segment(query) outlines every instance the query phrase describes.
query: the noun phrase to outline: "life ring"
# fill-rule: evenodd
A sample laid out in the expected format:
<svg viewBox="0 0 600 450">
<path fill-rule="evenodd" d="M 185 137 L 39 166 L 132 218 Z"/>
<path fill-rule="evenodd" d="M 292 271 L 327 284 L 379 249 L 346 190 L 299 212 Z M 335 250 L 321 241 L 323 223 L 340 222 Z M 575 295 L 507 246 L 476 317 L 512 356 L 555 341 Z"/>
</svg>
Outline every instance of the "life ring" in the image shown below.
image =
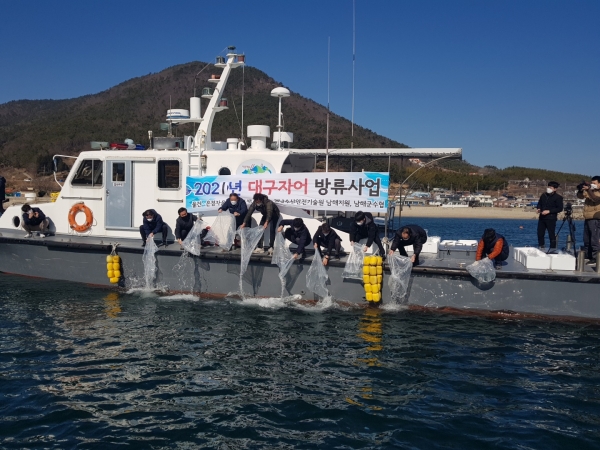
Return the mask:
<svg viewBox="0 0 600 450">
<path fill-rule="evenodd" d="M 86 231 L 92 226 L 93 222 L 93 214 L 90 208 L 88 207 L 83 203 L 78 203 L 72 206 L 68 214 L 68 219 L 70 227 L 75 231 L 81 233 Z M 85 215 L 85 223 L 81 224 L 81 225 L 76 222 L 76 216 L 78 212 L 83 212 Z"/>
</svg>

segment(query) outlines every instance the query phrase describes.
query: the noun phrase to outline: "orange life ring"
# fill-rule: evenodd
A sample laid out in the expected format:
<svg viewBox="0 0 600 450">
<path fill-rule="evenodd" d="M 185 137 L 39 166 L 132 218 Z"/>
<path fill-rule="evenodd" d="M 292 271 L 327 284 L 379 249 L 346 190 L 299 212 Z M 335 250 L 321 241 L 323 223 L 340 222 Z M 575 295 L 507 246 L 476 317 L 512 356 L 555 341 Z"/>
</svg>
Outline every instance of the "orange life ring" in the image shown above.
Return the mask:
<svg viewBox="0 0 600 450">
<path fill-rule="evenodd" d="M 93 222 L 93 214 L 90 208 L 88 207 L 83 203 L 78 203 L 72 206 L 68 214 L 68 218 L 69 224 L 72 229 L 77 232 L 85 232 L 92 226 Z M 81 224 L 81 225 L 77 223 L 75 219 L 78 212 L 83 212 L 85 215 L 85 223 Z"/>
</svg>

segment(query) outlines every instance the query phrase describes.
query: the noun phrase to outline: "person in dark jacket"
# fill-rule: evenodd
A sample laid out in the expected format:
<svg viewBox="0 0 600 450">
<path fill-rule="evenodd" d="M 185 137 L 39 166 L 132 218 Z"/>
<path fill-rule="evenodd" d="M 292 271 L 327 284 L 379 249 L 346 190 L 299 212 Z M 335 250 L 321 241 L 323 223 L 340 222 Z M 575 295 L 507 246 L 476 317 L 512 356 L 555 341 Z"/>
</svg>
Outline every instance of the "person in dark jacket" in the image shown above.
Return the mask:
<svg viewBox="0 0 600 450">
<path fill-rule="evenodd" d="M 409 224 L 396 231 L 396 233 L 392 242 L 389 254 L 391 256 L 397 248 L 401 255 L 407 257 L 408 255 L 404 247 L 412 245 L 414 253 L 411 259 L 414 267 L 420 264 L 419 258 L 423 245 L 427 240 L 427 232 L 421 227 L 414 224 Z"/>
<path fill-rule="evenodd" d="M 490 259 L 494 261 L 498 268 L 500 261 L 505 261 L 509 255 L 509 246 L 506 239 L 501 234 L 496 233 L 494 229 L 489 228 L 485 230 L 483 236 L 479 242 L 476 254 L 476 261 L 479 261 L 487 256 Z"/>
<path fill-rule="evenodd" d="M 226 201 L 222 205 L 218 211 L 218 214 L 222 212 L 227 211 L 234 215 L 236 223 L 236 229 L 240 227 L 244 222 L 248 209 L 246 202 L 235 193 L 232 193 Z"/>
<path fill-rule="evenodd" d="M 332 229 L 328 223 L 325 223 L 318 228 L 313 237 L 314 248 L 320 252 L 323 258 L 323 265 L 327 265 L 332 255 L 333 250 L 335 247 L 335 258 L 340 259 L 341 239 L 334 229 Z M 325 247 L 324 251 L 319 247 Z"/>
<path fill-rule="evenodd" d="M 372 214 L 368 212 L 364 213 L 362 211 L 358 211 L 355 215 L 354 220 L 351 224 L 350 229 L 350 237 L 351 245 L 354 245 L 354 243 L 366 238 L 367 242 L 362 250 L 366 252 L 370 246 L 374 243 L 378 246 L 379 252 L 381 256 L 385 257 L 385 252 L 379 235 L 379 231 L 376 224 L 374 222 Z"/>
<path fill-rule="evenodd" d="M 178 209 L 178 218 L 176 219 L 175 236 L 177 242 L 181 245 L 183 240 L 187 237 L 197 219 L 197 217 L 193 214 L 188 213 L 186 208 L 183 207 Z"/>
<path fill-rule="evenodd" d="M 43 238 L 48 235 L 49 220 L 42 211 L 42 210 L 36 207 L 32 207 L 25 203 L 21 208 L 23 213 L 22 216 L 23 221 L 22 224 L 23 229 L 27 232 L 24 238 L 30 238 L 33 236 L 32 231 L 39 231 L 39 236 Z"/>
<path fill-rule="evenodd" d="M 269 253 L 272 253 L 272 248 L 274 244 L 276 230 L 280 215 L 278 207 L 264 194 L 256 193 L 253 197 L 253 202 L 249 207 L 243 222 L 240 228 L 243 228 L 251 224 L 252 215 L 256 210 L 262 214 L 262 218 L 259 225 L 266 229 L 270 226 L 270 244 Z M 264 253 L 263 243 L 262 238 L 255 252 L 258 253 Z"/>
<path fill-rule="evenodd" d="M 283 232 L 286 239 L 297 245 L 297 248 L 293 256 L 296 260 L 300 255 L 300 261 L 303 261 L 306 256 L 305 248 L 311 241 L 310 233 L 308 229 L 301 218 L 296 218 L 292 219 L 286 219 L 279 222 L 278 232 L 282 231 L 284 226 L 290 226 Z"/>
<path fill-rule="evenodd" d="M 2 176 L 0 176 L 0 215 L 1 217 L 4 212 L 5 191 L 6 189 L 6 179 Z"/>
<path fill-rule="evenodd" d="M 550 249 L 556 249 L 557 245 L 555 229 L 556 230 L 557 215 L 563 210 L 563 197 L 556 192 L 556 191 L 560 184 L 552 180 L 548 185 L 546 192 L 541 195 L 537 205 L 537 211 L 539 216 L 537 232 L 538 236 L 538 242 L 540 249 L 545 249 L 545 235 L 547 229 L 550 241 Z"/>
<path fill-rule="evenodd" d="M 143 224 L 139 228 L 143 243 L 141 244 L 145 247 L 147 238 L 153 239 L 155 234 L 162 233 L 162 245 L 167 246 L 167 239 L 168 227 L 163 221 L 162 217 L 153 209 L 148 209 L 143 214 Z"/>
</svg>

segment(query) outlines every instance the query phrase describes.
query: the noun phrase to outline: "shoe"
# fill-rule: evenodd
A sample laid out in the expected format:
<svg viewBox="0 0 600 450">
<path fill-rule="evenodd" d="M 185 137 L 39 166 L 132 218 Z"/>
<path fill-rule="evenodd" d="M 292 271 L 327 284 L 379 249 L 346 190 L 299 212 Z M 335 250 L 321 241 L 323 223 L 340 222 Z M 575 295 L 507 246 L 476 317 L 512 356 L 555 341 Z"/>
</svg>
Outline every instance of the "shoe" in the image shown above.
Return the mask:
<svg viewBox="0 0 600 450">
<path fill-rule="evenodd" d="M 48 234 L 40 233 L 39 232 L 39 237 L 41 238 L 45 238 L 47 235 Z"/>
<path fill-rule="evenodd" d="M 337 253 L 334 257 L 335 260 L 340 260 L 340 255 L 338 254 Z"/>
<path fill-rule="evenodd" d="M 31 238 L 33 237 L 32 233 L 29 233 L 25 235 L 24 238 Z"/>
<path fill-rule="evenodd" d="M 140 246 L 145 247 L 146 245 L 146 241 L 143 241 L 142 245 Z"/>
<path fill-rule="evenodd" d="M 257 248 L 252 252 L 254 253 L 261 254 L 265 253 L 264 249 L 262 248 Z"/>
<path fill-rule="evenodd" d="M 169 244 L 165 241 L 163 241 L 162 244 L 162 246 L 167 247 L 168 245 Z"/>
<path fill-rule="evenodd" d="M 591 259 L 584 264 L 589 265 L 594 265 L 596 264 L 596 260 L 595 259 Z"/>
<path fill-rule="evenodd" d="M 269 256 L 272 256 L 274 251 L 273 247 L 270 247 L 267 252 Z"/>
</svg>

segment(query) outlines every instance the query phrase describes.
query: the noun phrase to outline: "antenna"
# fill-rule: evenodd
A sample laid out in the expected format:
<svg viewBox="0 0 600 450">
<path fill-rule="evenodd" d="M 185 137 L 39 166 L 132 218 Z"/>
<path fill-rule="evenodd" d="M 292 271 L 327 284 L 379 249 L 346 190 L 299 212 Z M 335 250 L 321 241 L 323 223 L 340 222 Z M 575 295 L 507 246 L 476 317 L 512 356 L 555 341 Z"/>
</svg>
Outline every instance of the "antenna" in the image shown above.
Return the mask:
<svg viewBox="0 0 600 450">
<path fill-rule="evenodd" d="M 245 84 L 245 63 L 242 67 L 243 78 L 242 89 L 242 107 L 241 134 L 241 141 L 245 143 L 244 136 L 244 104 Z"/>
<path fill-rule="evenodd" d="M 326 172 L 328 172 L 329 147 L 329 128 L 330 106 L 330 37 L 328 37 L 328 66 L 327 75 L 328 73 L 327 82 L 328 91 L 327 108 L 327 118 L 326 139 Z"/>
<path fill-rule="evenodd" d="M 354 111 L 355 105 L 354 107 L 355 97 L 355 71 L 356 49 L 355 41 L 356 33 L 356 28 L 355 23 L 356 25 L 355 14 L 355 0 L 353 0 L 353 50 L 352 73 L 352 114 L 351 137 L 351 148 L 353 148 L 354 140 Z"/>
<path fill-rule="evenodd" d="M 283 125 L 281 124 L 282 114 L 281 108 L 282 102 L 281 98 L 290 96 L 290 91 L 283 87 L 276 87 L 271 92 L 271 96 L 279 98 L 279 103 L 278 126 L 277 124 L 278 132 L 278 150 L 282 149 L 281 148 L 281 137 Z"/>
</svg>

